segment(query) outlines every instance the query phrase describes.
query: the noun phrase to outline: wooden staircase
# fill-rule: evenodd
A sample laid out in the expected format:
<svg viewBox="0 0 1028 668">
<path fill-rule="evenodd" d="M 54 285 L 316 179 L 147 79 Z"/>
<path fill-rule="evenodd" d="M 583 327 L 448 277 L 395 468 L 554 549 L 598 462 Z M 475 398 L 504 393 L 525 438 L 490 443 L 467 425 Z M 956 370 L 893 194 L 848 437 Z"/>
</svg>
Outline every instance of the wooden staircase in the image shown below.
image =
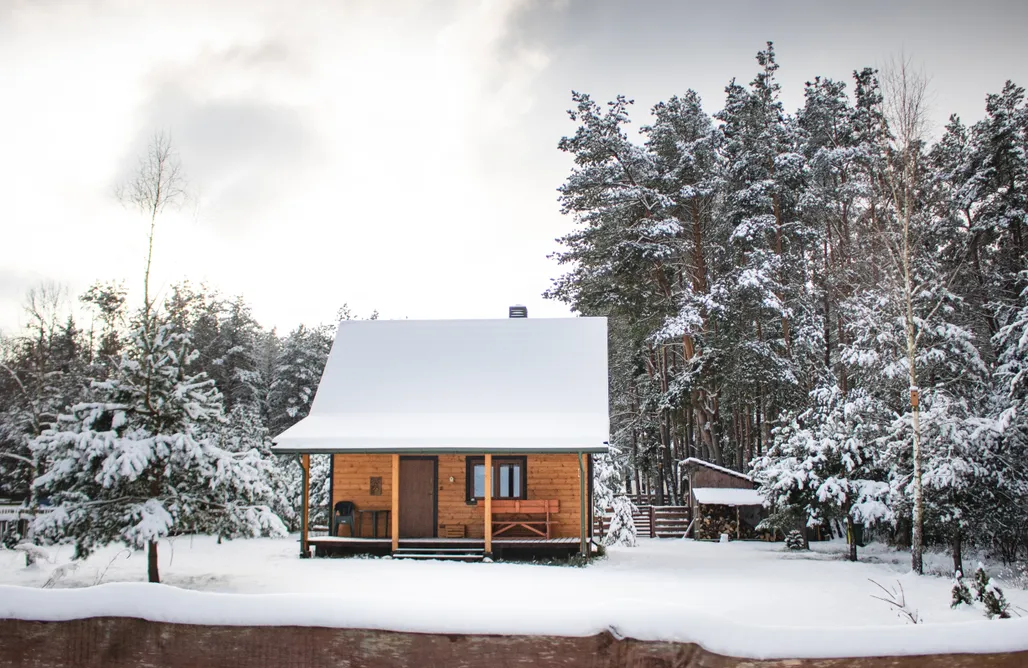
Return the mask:
<svg viewBox="0 0 1028 668">
<path fill-rule="evenodd" d="M 637 505 L 633 517 L 638 536 L 656 538 L 680 538 L 684 537 L 690 525 L 691 519 L 691 509 L 687 506 Z M 610 521 L 610 514 L 594 517 L 597 535 L 605 535 Z"/>
</svg>

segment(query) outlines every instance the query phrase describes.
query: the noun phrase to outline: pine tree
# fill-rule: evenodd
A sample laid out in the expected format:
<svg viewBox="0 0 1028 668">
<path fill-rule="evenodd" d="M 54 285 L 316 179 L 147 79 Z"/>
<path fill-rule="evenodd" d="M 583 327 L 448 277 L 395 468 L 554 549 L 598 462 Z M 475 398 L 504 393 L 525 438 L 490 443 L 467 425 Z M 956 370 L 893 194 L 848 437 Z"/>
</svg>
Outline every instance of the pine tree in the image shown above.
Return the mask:
<svg viewBox="0 0 1028 668">
<path fill-rule="evenodd" d="M 594 457 L 593 493 L 593 515 L 600 517 L 605 516 L 610 512 L 609 528 L 603 538 L 603 545 L 623 545 L 631 547 L 636 545 L 637 535 L 633 514 L 636 509 L 634 505 L 624 492 L 620 452 L 616 445 L 612 445 L 607 453 Z"/>
<path fill-rule="evenodd" d="M 962 572 L 958 569 L 954 575 L 954 585 L 952 589 L 952 595 L 951 608 L 955 608 L 962 604 L 973 605 L 974 600 L 966 583 L 964 582 Z"/>
<path fill-rule="evenodd" d="M 287 336 L 282 342 L 275 370 L 275 379 L 270 383 L 269 400 L 269 426 L 272 434 L 278 434 L 307 415 L 322 375 L 332 341 L 331 335 L 325 327 L 311 328 L 301 325 Z"/>
<path fill-rule="evenodd" d="M 271 450 L 272 443 L 270 435 L 261 418 L 259 407 L 254 403 L 237 403 L 217 429 L 217 445 L 228 452 L 246 455 L 249 462 L 260 475 L 260 481 L 267 485 L 267 489 L 260 490 L 259 498 L 263 498 L 274 514 L 290 529 L 297 529 L 299 525 L 299 515 L 297 511 L 297 500 L 300 495 L 302 481 L 297 467 L 291 458 L 275 454 Z M 205 532 L 216 533 L 221 537 L 232 537 L 246 534 L 236 515 L 227 514 L 218 517 L 216 527 L 204 527 Z M 234 499 L 225 499 L 230 504 Z"/>
<path fill-rule="evenodd" d="M 789 424 L 777 430 L 775 444 L 766 456 L 754 462 L 754 479 L 760 482 L 762 492 L 772 503 L 777 513 L 787 516 L 791 510 L 798 509 L 808 526 L 843 520 L 846 525 L 850 560 L 857 560 L 857 546 L 854 529 L 857 524 L 869 525 L 892 518 L 888 503 L 890 488 L 876 458 L 876 440 L 883 426 L 883 407 L 865 392 L 856 389 L 844 395 L 833 379 L 830 384 L 811 393 L 812 407 L 795 416 Z"/>
<path fill-rule="evenodd" d="M 122 351 L 121 335 L 124 322 L 127 293 L 123 283 L 115 282 L 96 282 L 78 298 L 81 302 L 90 306 L 94 311 L 94 317 L 100 320 L 102 328 L 98 335 L 95 331 L 95 323 L 90 329 L 90 357 L 96 364 L 107 365 L 113 360 L 115 364 Z"/>
<path fill-rule="evenodd" d="M 285 532 L 282 524 L 265 503 L 270 493 L 266 471 L 254 450 L 234 453 L 217 446 L 215 431 L 223 413 L 220 394 L 204 374 L 189 375 L 184 371 L 198 356 L 186 333 L 179 332 L 147 308 L 137 316 L 131 340 L 116 372 L 108 379 L 94 382 L 91 400 L 76 405 L 33 442 L 33 451 L 48 464 L 47 471 L 35 480 L 35 489 L 49 498 L 55 509 L 35 522 L 40 534 L 54 541 L 70 537 L 76 544 L 76 557 L 84 557 L 100 546 L 116 541 L 148 552 L 148 579 L 159 583 L 157 541 L 177 531 L 216 526 L 221 534 L 255 535 Z"/>
<path fill-rule="evenodd" d="M 725 159 L 724 215 L 731 230 L 727 241 L 733 258 L 724 264 L 722 304 L 732 311 L 733 340 L 725 362 L 731 366 L 726 372 L 750 385 L 739 398 L 751 397 L 761 404 L 762 422 L 769 425 L 781 410 L 788 408 L 800 390 L 796 334 L 818 331 L 804 323 L 810 311 L 803 273 L 788 270 L 789 266 L 803 267 L 803 244 L 796 195 L 802 184 L 805 159 L 798 149 L 795 122 L 784 114 L 776 75 L 778 67 L 771 42 L 756 56 L 760 70 L 748 89 L 733 81 L 726 89 L 726 107 L 715 116 L 723 122 L 721 129 Z"/>
<path fill-rule="evenodd" d="M 22 335 L 0 348 L 0 496 L 18 500 L 31 513 L 36 511 L 41 499 L 34 489 L 34 481 L 48 466 L 31 448 L 32 440 L 54 424 L 63 408 L 80 399 L 87 383 L 88 348 L 71 315 L 61 324 L 62 314 L 66 306 L 64 289 L 51 283 L 29 290 L 26 302 L 26 312 L 30 317 L 30 325 Z M 37 551 L 25 550 L 26 564 L 31 566 Z M 34 540 L 30 523 L 28 534 L 17 538 L 29 544 Z"/>
</svg>

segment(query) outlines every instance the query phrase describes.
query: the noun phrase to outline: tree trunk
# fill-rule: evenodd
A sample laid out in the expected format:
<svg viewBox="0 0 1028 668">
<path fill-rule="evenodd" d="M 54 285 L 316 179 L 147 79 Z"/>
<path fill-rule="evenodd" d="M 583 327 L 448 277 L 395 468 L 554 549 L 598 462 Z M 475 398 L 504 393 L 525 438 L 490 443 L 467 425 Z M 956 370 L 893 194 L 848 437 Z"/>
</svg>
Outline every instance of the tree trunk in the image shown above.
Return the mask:
<svg viewBox="0 0 1028 668">
<path fill-rule="evenodd" d="M 848 554 L 848 560 L 853 562 L 857 561 L 857 547 L 853 521 L 851 516 L 847 513 L 846 524 L 846 536 L 849 549 Z"/>
<path fill-rule="evenodd" d="M 160 581 L 158 566 L 158 547 L 156 541 L 150 541 L 148 544 L 147 556 L 148 560 L 148 581 L 152 583 L 159 583 Z"/>
<path fill-rule="evenodd" d="M 962 556 L 962 534 L 959 526 L 954 530 L 954 534 L 952 540 L 952 555 L 954 567 L 954 573 L 963 573 Z"/>
<path fill-rule="evenodd" d="M 775 243 L 775 252 L 780 261 L 783 256 L 783 214 L 779 197 L 777 193 L 773 195 L 773 212 L 776 220 Z M 790 323 L 788 318 L 783 314 L 781 318 L 782 333 L 786 357 L 791 357 L 791 342 Z M 781 285 L 785 285 L 785 272 L 784 267 L 780 268 L 779 278 Z M 783 294 L 775 293 L 780 303 L 785 304 L 785 298 Z M 771 171 L 772 178 L 774 176 L 774 167 L 772 162 Z"/>
<path fill-rule="evenodd" d="M 635 427 L 632 427 L 631 431 L 632 449 L 632 460 L 633 474 L 635 485 L 635 493 L 641 493 L 641 482 L 639 466 L 639 454 L 637 433 Z M 633 411 L 638 414 L 638 409 L 635 405 L 633 400 Z"/>
<path fill-rule="evenodd" d="M 919 574 L 923 574 L 923 549 L 924 507 L 922 477 L 922 461 L 919 398 L 920 391 L 918 386 L 915 366 L 916 354 L 915 335 L 910 290 L 909 272 L 907 278 L 907 335 L 910 393 L 910 402 L 912 413 L 913 443 L 913 479 L 914 489 L 911 548 L 912 570 Z"/>
<path fill-rule="evenodd" d="M 664 478 L 664 466 L 663 463 L 659 465 L 657 473 L 658 477 L 658 484 L 656 488 L 657 500 L 657 505 L 665 505 Z"/>
<path fill-rule="evenodd" d="M 34 543 L 33 528 L 38 510 L 36 496 L 34 491 L 33 484 L 39 474 L 37 457 L 34 454 L 32 458 L 34 462 L 31 467 L 31 480 L 29 485 L 27 501 L 26 505 L 29 509 L 32 518 L 27 522 L 24 533 L 22 535 L 21 540 L 30 543 Z M 32 551 L 25 551 L 25 561 L 26 567 L 31 567 L 37 562 Z"/>
</svg>

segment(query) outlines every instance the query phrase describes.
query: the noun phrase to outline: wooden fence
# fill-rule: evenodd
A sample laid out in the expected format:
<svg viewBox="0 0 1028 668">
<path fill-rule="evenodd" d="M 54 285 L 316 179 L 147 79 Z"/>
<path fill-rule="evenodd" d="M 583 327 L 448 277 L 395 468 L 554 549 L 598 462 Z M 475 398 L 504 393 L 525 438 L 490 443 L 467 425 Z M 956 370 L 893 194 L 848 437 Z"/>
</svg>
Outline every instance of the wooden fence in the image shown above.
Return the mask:
<svg viewBox="0 0 1028 668">
<path fill-rule="evenodd" d="M 27 524 L 34 516 L 33 512 L 26 508 L 20 505 L 6 504 L 0 504 L 0 541 L 2 541 L 12 534 L 24 534 L 27 529 Z M 44 513 L 51 512 L 52 508 L 37 508 L 37 513 Z"/>
<path fill-rule="evenodd" d="M 683 538 L 688 530 L 692 519 L 691 510 L 688 506 L 672 506 L 642 505 L 636 504 L 636 510 L 633 514 L 633 518 L 639 537 L 664 538 Z M 612 510 L 608 509 L 606 513 L 595 517 L 595 525 L 596 535 L 601 536 L 605 535 L 609 527 Z"/>
<path fill-rule="evenodd" d="M 577 637 L 409 633 L 345 628 L 212 626 L 144 621 L 140 619 L 102 617 L 58 622 L 0 620 L 0 668 L 128 668 L 137 666 L 247 668 L 305 668 L 319 666 L 346 666 L 350 668 L 393 668 L 429 666 L 535 668 L 543 665 L 564 668 L 1016 668 L 1028 665 L 1028 652 L 981 654 L 852 658 L 753 660 L 718 655 L 692 643 L 650 642 L 618 637 L 606 632 L 593 636 Z"/>
</svg>

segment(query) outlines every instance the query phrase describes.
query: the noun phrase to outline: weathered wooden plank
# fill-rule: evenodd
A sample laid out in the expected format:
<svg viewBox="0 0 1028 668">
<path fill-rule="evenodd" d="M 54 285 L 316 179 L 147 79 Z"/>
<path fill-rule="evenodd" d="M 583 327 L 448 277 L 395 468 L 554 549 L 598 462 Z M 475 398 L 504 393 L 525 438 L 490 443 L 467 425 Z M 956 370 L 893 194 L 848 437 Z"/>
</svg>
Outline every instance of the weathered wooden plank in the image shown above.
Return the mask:
<svg viewBox="0 0 1028 668">
<path fill-rule="evenodd" d="M 392 549 L 394 552 L 398 549 L 399 533 L 399 476 L 400 462 L 398 454 L 393 454 L 391 463 L 392 465 L 391 488 L 391 529 Z"/>
<path fill-rule="evenodd" d="M 485 551 L 488 556 L 492 553 L 492 540 L 493 530 L 492 507 L 492 455 L 486 454 L 484 458 L 484 523 Z"/>
<path fill-rule="evenodd" d="M 302 499 L 301 524 L 301 557 L 305 558 L 309 557 L 309 544 L 308 540 L 309 524 L 309 502 L 310 468 L 310 454 L 301 454 L 301 465 L 303 470 Z"/>
<path fill-rule="evenodd" d="M 228 668 L 306 668 L 316 666 L 347 666 L 351 668 L 392 668 L 434 666 L 461 668 L 509 667 L 606 668 L 1018 668 L 1028 665 L 1028 652 L 1011 653 L 858 658 L 757 660 L 733 658 L 708 652 L 696 644 L 640 641 L 604 633 L 583 637 L 407 633 L 378 630 L 288 627 L 207 626 L 144 621 L 140 619 L 103 617 L 59 622 L 0 620 L 0 668 L 59 668 L 74 666 L 84 668 L 123 668 L 145 666 L 184 668 L 206 665 Z"/>
</svg>

